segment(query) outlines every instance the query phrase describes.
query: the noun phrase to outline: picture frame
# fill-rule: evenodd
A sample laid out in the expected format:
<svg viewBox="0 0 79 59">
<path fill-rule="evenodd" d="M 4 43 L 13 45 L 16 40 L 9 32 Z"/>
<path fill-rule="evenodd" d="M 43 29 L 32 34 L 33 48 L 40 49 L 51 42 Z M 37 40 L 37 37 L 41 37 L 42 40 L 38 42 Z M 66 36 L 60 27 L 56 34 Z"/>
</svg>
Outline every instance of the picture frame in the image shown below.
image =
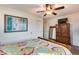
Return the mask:
<svg viewBox="0 0 79 59">
<path fill-rule="evenodd" d="M 28 18 L 16 16 L 8 15 L 4 15 L 4 31 L 5 33 L 16 32 L 24 32 L 28 31 Z"/>
</svg>

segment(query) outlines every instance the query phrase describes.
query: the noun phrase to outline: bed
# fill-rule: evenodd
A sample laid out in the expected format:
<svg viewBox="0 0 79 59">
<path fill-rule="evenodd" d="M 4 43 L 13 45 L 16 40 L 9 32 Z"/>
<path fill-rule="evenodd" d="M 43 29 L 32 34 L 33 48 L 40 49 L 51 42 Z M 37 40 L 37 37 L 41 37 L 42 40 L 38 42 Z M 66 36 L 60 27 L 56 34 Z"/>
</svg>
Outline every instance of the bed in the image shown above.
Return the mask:
<svg viewBox="0 0 79 59">
<path fill-rule="evenodd" d="M 52 43 L 44 40 L 38 39 L 33 39 L 31 40 L 27 40 L 22 42 L 18 42 L 14 44 L 8 44 L 0 46 L 0 55 L 71 55 L 73 54 L 69 51 L 70 50 L 65 47 L 54 43 Z"/>
</svg>

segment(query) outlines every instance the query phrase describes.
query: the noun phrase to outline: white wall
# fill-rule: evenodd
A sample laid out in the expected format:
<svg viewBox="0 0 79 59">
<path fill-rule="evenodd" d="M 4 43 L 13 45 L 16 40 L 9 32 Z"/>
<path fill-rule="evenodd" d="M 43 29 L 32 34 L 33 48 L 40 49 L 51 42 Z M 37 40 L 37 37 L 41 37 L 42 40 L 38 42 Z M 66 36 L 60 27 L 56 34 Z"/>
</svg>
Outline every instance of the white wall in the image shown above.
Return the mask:
<svg viewBox="0 0 79 59">
<path fill-rule="evenodd" d="M 48 25 L 45 29 L 48 31 L 44 32 L 46 34 L 44 35 L 46 39 L 47 37 L 48 39 L 49 28 L 49 26 L 55 26 L 53 25 L 57 24 L 57 20 L 62 18 L 66 18 L 67 17 L 69 21 L 70 25 L 71 23 L 70 27 L 71 33 L 70 31 L 71 35 L 71 41 L 73 45 L 79 46 L 79 12 L 75 13 L 69 15 L 61 16 L 56 18 L 52 18 L 47 20 L 48 24 Z M 48 30 L 47 30 L 47 29 L 48 29 Z"/>
<path fill-rule="evenodd" d="M 25 12 L 18 10 L 9 8 L 0 6 L 0 43 L 3 44 L 4 42 L 4 44 L 8 43 L 12 43 L 25 40 L 30 39 L 34 39 L 38 37 L 39 36 L 43 37 L 43 20 L 33 15 L 28 13 L 29 12 Z M 26 32 L 16 32 L 8 33 L 4 33 L 4 14 L 6 14 L 16 16 L 24 17 L 28 18 L 28 31 Z"/>
<path fill-rule="evenodd" d="M 48 38 L 48 32 L 49 30 L 48 21 L 49 20 L 45 19 L 43 21 L 43 34 L 44 38 Z"/>
</svg>

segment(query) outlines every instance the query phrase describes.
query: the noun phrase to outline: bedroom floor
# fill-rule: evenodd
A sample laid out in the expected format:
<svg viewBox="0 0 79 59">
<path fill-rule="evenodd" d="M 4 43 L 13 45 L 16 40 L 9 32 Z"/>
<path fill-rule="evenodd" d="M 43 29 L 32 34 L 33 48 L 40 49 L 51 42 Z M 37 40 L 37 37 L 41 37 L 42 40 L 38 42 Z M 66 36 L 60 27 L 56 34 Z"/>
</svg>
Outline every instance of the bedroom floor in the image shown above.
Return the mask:
<svg viewBox="0 0 79 59">
<path fill-rule="evenodd" d="M 79 47 L 75 46 L 72 46 L 71 51 L 73 55 L 79 55 Z"/>
</svg>

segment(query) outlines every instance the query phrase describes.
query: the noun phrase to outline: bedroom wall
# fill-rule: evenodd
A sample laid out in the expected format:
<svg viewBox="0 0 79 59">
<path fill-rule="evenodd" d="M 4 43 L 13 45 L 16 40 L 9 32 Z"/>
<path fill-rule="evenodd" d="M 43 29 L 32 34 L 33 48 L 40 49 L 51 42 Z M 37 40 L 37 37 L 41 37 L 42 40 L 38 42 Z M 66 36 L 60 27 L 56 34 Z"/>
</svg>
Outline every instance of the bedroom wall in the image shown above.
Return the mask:
<svg viewBox="0 0 79 59">
<path fill-rule="evenodd" d="M 48 38 L 49 28 L 49 26 L 55 26 L 53 25 L 57 24 L 57 20 L 62 18 L 66 18 L 67 17 L 69 21 L 70 25 L 71 23 L 70 27 L 71 33 L 70 31 L 71 37 L 71 41 L 73 45 L 78 46 L 79 46 L 79 12 L 71 14 L 68 15 L 62 16 L 60 16 L 58 17 L 45 20 L 46 22 L 47 20 L 47 25 L 48 23 L 47 28 L 45 25 L 44 32 L 45 30 L 44 34 L 44 38 Z"/>
<path fill-rule="evenodd" d="M 31 39 L 36 39 L 38 36 L 43 37 L 43 20 L 42 19 L 35 16 L 27 12 L 25 12 L 15 9 L 5 7 L 1 6 L 0 7 L 0 44 L 12 43 L 21 41 Z M 4 14 L 12 15 L 17 16 L 24 17 L 28 18 L 28 31 L 26 32 L 16 32 L 8 33 L 4 33 Z"/>
</svg>

